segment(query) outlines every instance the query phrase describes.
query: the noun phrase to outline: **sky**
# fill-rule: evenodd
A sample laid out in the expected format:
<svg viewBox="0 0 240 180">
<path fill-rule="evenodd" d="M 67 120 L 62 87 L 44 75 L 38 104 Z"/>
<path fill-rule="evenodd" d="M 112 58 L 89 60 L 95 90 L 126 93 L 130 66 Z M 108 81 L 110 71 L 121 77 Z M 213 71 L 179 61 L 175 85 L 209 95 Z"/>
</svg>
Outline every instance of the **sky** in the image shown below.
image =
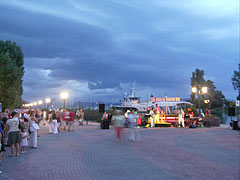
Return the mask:
<svg viewBox="0 0 240 180">
<path fill-rule="evenodd" d="M 33 1 L 27 0 L 0 0 L 0 39 L 14 41 L 21 47 L 24 54 L 24 60 L 25 74 L 23 80 L 23 99 L 30 101 L 52 97 L 59 97 L 60 92 L 64 90 L 68 91 L 72 99 L 86 100 L 93 98 L 97 100 L 106 98 L 119 99 L 125 95 L 129 95 L 133 82 L 136 81 L 136 95 L 146 99 L 151 95 L 188 98 L 191 92 L 191 84 L 190 80 L 193 71 L 197 68 L 204 70 L 206 80 L 212 80 L 217 88 L 222 91 L 227 99 L 236 99 L 237 93 L 230 82 L 234 70 L 238 69 L 239 57 L 239 0 L 174 0 L 168 1 L 162 0 L 50 0 Z"/>
</svg>

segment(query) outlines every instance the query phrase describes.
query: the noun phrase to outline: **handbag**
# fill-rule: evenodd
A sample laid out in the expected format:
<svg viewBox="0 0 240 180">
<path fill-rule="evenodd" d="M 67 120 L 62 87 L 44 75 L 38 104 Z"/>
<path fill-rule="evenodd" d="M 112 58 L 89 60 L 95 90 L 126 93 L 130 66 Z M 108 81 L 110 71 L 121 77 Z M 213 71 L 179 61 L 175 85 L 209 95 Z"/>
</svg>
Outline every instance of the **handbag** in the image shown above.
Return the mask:
<svg viewBox="0 0 240 180">
<path fill-rule="evenodd" d="M 34 122 L 32 124 L 33 129 L 35 130 L 39 130 L 39 126 Z"/>
</svg>

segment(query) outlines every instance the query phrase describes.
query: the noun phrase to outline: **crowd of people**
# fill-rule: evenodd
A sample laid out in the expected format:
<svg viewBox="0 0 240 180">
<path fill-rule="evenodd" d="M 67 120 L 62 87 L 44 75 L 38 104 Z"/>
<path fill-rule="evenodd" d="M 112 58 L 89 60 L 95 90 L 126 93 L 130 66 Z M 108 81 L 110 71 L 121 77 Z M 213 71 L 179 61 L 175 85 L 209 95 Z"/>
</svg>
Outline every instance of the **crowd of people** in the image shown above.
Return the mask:
<svg viewBox="0 0 240 180">
<path fill-rule="evenodd" d="M 28 109 L 16 109 L 11 111 L 7 109 L 2 113 L 0 113 L 0 163 L 1 165 L 2 152 L 6 150 L 6 146 L 10 146 L 11 150 L 9 157 L 15 157 L 20 155 L 26 153 L 26 147 L 30 145 L 30 148 L 37 149 L 37 140 L 39 136 L 40 122 L 43 126 L 48 125 L 49 127 L 49 134 L 57 134 L 63 131 L 74 131 L 74 124 L 77 120 L 79 126 L 83 125 L 84 117 L 84 113 L 81 108 L 75 112 L 67 109 L 52 110 L 52 111 Z"/>
<path fill-rule="evenodd" d="M 136 140 L 140 140 L 140 136 L 138 130 L 137 120 L 138 116 L 137 117 L 136 112 L 128 110 L 123 115 L 123 112 L 119 110 L 115 110 L 113 116 L 110 111 L 109 113 L 105 112 L 104 112 L 102 117 L 101 120 L 103 121 L 107 121 L 114 126 L 115 132 L 116 132 L 116 136 L 120 143 L 122 143 L 122 137 L 121 135 L 124 128 L 127 128 L 128 130 L 129 140 L 136 141 Z"/>
</svg>

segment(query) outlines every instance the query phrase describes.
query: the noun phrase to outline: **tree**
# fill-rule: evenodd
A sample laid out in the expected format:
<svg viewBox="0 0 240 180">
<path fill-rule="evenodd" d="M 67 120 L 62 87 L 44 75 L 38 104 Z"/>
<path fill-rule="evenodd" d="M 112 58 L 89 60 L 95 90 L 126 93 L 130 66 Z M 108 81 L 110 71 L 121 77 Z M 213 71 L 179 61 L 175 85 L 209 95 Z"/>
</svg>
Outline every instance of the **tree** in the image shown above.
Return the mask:
<svg viewBox="0 0 240 180">
<path fill-rule="evenodd" d="M 191 86 L 194 87 L 200 88 L 200 87 L 204 86 L 205 82 L 204 77 L 204 71 L 199 69 L 196 69 L 195 72 L 192 72 L 191 82 Z M 191 97 L 192 101 L 195 101 L 195 94 L 193 93 L 192 92 Z"/>
<path fill-rule="evenodd" d="M 233 77 L 232 78 L 232 82 L 234 89 L 234 90 L 238 90 L 238 94 L 237 99 L 240 100 L 240 64 L 238 64 L 238 71 L 234 71 Z"/>
<path fill-rule="evenodd" d="M 215 108 L 222 107 L 226 101 L 225 98 L 225 97 L 221 91 L 217 90 L 217 89 L 215 86 L 213 81 L 207 80 L 207 82 L 204 78 L 204 71 L 199 69 L 197 69 L 192 73 L 191 82 L 192 87 L 196 87 L 199 91 L 201 88 L 201 87 L 205 86 L 208 88 L 208 92 L 205 94 L 199 93 L 201 94 L 196 93 L 192 93 L 191 96 L 192 101 L 191 102 L 197 106 L 198 104 L 197 98 L 196 100 L 195 98 L 196 94 L 198 94 L 200 99 L 200 105 L 203 109 L 206 108 L 211 108 L 211 109 Z M 209 104 L 205 104 L 204 101 L 205 100 L 209 100 Z"/>
<path fill-rule="evenodd" d="M 207 88 L 208 86 L 208 92 L 205 97 L 207 99 L 210 101 L 209 107 L 213 109 L 214 108 L 222 107 L 226 102 L 226 101 L 225 97 L 221 91 L 217 90 L 215 86 L 213 81 L 209 80 L 206 83 Z"/>
<path fill-rule="evenodd" d="M 19 107 L 21 103 L 21 99 L 23 91 L 22 84 L 22 78 L 24 74 L 24 69 L 23 65 L 24 63 L 23 58 L 23 54 L 20 47 L 14 42 L 9 41 L 3 42 L 5 41 L 0 41 L 0 101 L 3 105 L 3 109 L 8 108 L 14 108 Z"/>
</svg>

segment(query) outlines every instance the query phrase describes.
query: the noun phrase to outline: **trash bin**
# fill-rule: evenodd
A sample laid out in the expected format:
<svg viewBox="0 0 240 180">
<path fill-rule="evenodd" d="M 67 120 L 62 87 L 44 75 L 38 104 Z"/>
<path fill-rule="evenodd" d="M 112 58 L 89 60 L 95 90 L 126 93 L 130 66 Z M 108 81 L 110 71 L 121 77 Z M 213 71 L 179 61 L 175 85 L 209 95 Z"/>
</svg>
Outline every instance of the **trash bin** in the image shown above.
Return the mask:
<svg viewBox="0 0 240 180">
<path fill-rule="evenodd" d="M 101 129 L 109 129 L 109 121 L 107 120 L 101 120 Z"/>
</svg>

